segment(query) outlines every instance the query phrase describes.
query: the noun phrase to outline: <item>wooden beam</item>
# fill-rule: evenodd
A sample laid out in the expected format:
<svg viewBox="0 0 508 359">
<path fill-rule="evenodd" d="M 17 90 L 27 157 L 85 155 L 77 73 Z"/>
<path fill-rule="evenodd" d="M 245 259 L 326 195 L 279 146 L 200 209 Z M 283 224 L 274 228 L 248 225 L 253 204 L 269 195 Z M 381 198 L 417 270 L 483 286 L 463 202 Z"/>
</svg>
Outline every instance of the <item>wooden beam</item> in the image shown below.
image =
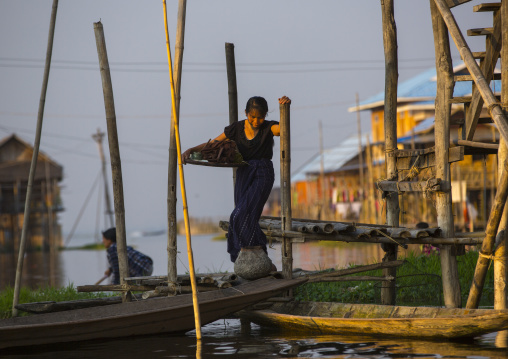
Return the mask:
<svg viewBox="0 0 508 359">
<path fill-rule="evenodd" d="M 497 236 L 501 236 L 495 254 L 499 260 L 494 261 L 494 309 L 508 309 L 508 287 L 507 283 L 508 271 L 508 206 L 505 205 L 498 230 Z M 502 77 L 503 77 L 501 89 L 501 103 L 505 112 L 508 110 L 508 21 L 502 21 L 502 32 L 501 65 Z M 502 165 L 508 157 L 508 152 L 507 143 L 501 139 L 499 146 L 498 159 L 498 172 L 502 174 Z M 502 0 L 501 5 L 501 19 L 508 19 L 508 0 Z"/>
<path fill-rule="evenodd" d="M 499 105 L 489 85 L 474 58 L 472 53 L 467 44 L 449 8 L 444 0 L 434 0 L 446 24 L 459 51 L 459 52 L 475 82 L 490 113 L 501 135 L 506 142 L 508 142 L 508 119 Z"/>
<path fill-rule="evenodd" d="M 306 283 L 321 282 L 336 282 L 359 281 L 395 281 L 395 277 L 391 276 L 350 276 L 346 277 L 322 277 L 310 280 Z"/>
<path fill-rule="evenodd" d="M 499 147 L 499 144 L 495 143 L 486 143 L 473 141 L 461 140 L 455 140 L 454 143 L 458 145 L 460 145 L 478 148 L 489 149 L 497 151 Z"/>
<path fill-rule="evenodd" d="M 186 13 L 186 0 L 179 0 L 177 28 L 175 43 L 175 61 L 174 65 L 175 89 L 175 103 L 176 113 L 171 112 L 169 149 L 168 172 L 167 199 L 167 219 L 168 233 L 167 248 L 168 260 L 167 265 L 168 277 L 170 282 L 176 282 L 177 274 L 177 216 L 176 211 L 177 194 L 176 190 L 177 186 L 177 164 L 178 166 L 175 124 L 176 120 L 179 116 L 181 93 L 181 85 L 184 43 Z"/>
<path fill-rule="evenodd" d="M 119 291 L 123 292 L 132 291 L 145 291 L 152 290 L 156 287 L 152 286 L 129 285 L 121 284 L 116 285 L 89 285 L 77 286 L 77 292 L 90 292 L 113 291 Z"/>
<path fill-rule="evenodd" d="M 455 75 L 454 78 L 456 82 L 459 81 L 473 81 L 472 76 L 468 75 Z M 494 73 L 492 79 L 495 80 L 501 80 L 501 73 Z"/>
<path fill-rule="evenodd" d="M 425 154 L 417 156 L 397 158 L 397 168 L 400 170 L 410 170 L 418 157 L 418 164 L 415 166 L 422 169 L 436 166 L 436 155 L 433 151 Z M 464 160 L 464 146 L 457 146 L 455 147 L 449 148 L 448 155 L 448 162 L 450 163 Z"/>
<path fill-rule="evenodd" d="M 281 229 L 283 233 L 288 230 L 292 229 L 291 187 L 291 157 L 290 134 L 290 103 L 279 105 L 280 113 L 280 177 L 281 199 Z M 284 278 L 288 279 L 292 278 L 293 259 L 292 250 L 292 242 L 288 239 L 284 238 L 283 243 L 283 247 L 281 251 Z"/>
<path fill-rule="evenodd" d="M 111 166 L 114 197 L 114 204 L 116 227 L 116 238 L 120 277 L 120 285 L 124 284 L 124 278 L 128 276 L 129 271 L 127 251 L 125 222 L 125 212 L 123 190 L 123 185 L 120 154 L 118 136 L 116 122 L 116 117 L 113 92 L 108 58 L 103 27 L 101 22 L 95 22 L 94 29 L 102 82 L 106 117 Z M 122 301 L 127 302 L 131 301 L 130 293 L 124 293 Z"/>
<path fill-rule="evenodd" d="M 436 178 L 432 178 L 427 181 L 417 182 L 410 182 L 384 181 L 378 182 L 377 185 L 378 188 L 385 192 L 414 192 L 431 191 L 435 192 L 440 191 L 450 191 L 450 185 L 441 182 L 441 179 Z"/>
<path fill-rule="evenodd" d="M 508 158 L 503 164 L 501 176 L 499 181 L 494 203 L 491 210 L 487 224 L 485 241 L 483 241 L 475 271 L 466 307 L 470 309 L 477 308 L 479 303 L 487 272 L 491 260 L 490 258 L 494 249 L 495 239 L 508 195 Z"/>
<path fill-rule="evenodd" d="M 325 277 L 327 278 L 343 276 L 375 270 L 386 268 L 396 268 L 404 264 L 406 262 L 403 260 L 394 260 L 396 261 L 383 262 L 367 265 L 355 266 L 355 267 L 319 273 L 309 275 L 309 282 L 313 282 L 317 279 Z"/>
<path fill-rule="evenodd" d="M 234 49 L 234 43 L 225 43 L 225 49 L 226 65 L 228 85 L 228 93 L 229 115 L 229 125 L 238 122 L 238 95 L 237 90 L 236 67 Z M 233 166 L 232 170 L 233 176 L 233 189 L 236 184 L 237 168 Z"/>
<path fill-rule="evenodd" d="M 493 77 L 493 72 L 496 64 L 499 58 L 501 47 L 501 15 L 499 11 L 494 12 L 493 21 L 494 27 L 489 29 L 483 29 L 485 31 L 479 31 L 480 29 L 476 29 L 478 33 L 486 35 L 486 55 L 484 59 L 482 59 L 480 67 L 486 82 L 489 84 Z M 477 86 L 473 83 L 471 104 L 467 113 L 466 114 L 466 140 L 473 140 L 474 134 L 483 106 L 484 101 Z M 468 30 L 468 35 L 470 35 Z"/>
<path fill-rule="evenodd" d="M 381 0 L 382 10 L 383 42 L 384 47 L 385 63 L 385 87 L 384 110 L 385 148 L 385 154 L 397 150 L 397 100 L 398 66 L 397 43 L 397 36 L 396 25 L 394 17 L 394 0 Z M 399 227 L 399 212 L 400 212 L 398 195 L 394 195 L 386 197 L 386 223 L 391 226 Z M 391 305 L 395 305 L 395 300 L 396 290 L 394 281 L 388 281 L 383 284 L 381 291 L 381 300 L 382 304 Z M 386 156 L 386 178 L 389 180 L 398 180 L 397 162 L 395 157 Z M 396 260 L 398 248 L 396 244 L 387 244 L 382 247 L 385 252 L 383 262 Z M 383 269 L 383 276 L 396 276 L 396 270 L 392 268 Z"/>
<path fill-rule="evenodd" d="M 501 4 L 500 2 L 498 3 L 486 3 L 477 5 L 473 7 L 473 11 L 476 12 L 487 12 L 496 11 L 500 9 L 501 8 Z"/>
<path fill-rule="evenodd" d="M 451 8 L 455 7 L 468 2 L 472 0 L 446 0 L 447 5 Z"/>
<path fill-rule="evenodd" d="M 452 61 L 451 57 L 448 30 L 445 23 L 439 13 L 435 2 L 430 0 L 435 50 L 437 81 L 437 90 L 435 104 L 435 144 L 436 150 L 435 155 L 436 177 L 449 184 L 451 180 L 450 167 L 450 155 L 458 148 L 461 152 L 463 158 L 463 147 L 458 147 L 450 148 L 450 128 L 451 106 L 449 101 L 453 96 L 454 85 Z M 453 246 L 442 246 L 440 253 L 444 302 L 446 307 L 461 307 L 461 294 L 456 257 L 452 255 Z M 436 202 L 437 222 L 442 231 L 444 237 L 454 237 L 454 223 L 452 209 L 451 191 L 436 193 Z"/>
</svg>

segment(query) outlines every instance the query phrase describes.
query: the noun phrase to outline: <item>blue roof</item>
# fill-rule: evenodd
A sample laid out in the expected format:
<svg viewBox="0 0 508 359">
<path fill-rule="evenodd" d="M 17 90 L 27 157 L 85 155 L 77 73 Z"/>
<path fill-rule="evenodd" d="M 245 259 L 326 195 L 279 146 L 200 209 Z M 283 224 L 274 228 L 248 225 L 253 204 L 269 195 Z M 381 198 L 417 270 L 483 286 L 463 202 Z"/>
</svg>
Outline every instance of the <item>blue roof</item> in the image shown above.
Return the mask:
<svg viewBox="0 0 508 359">
<path fill-rule="evenodd" d="M 319 174 L 321 171 L 321 158 L 323 155 L 323 165 L 325 173 L 333 172 L 338 170 L 345 164 L 359 154 L 359 146 L 358 135 L 353 135 L 353 136 L 346 138 L 339 146 L 324 150 L 322 155 L 318 154 L 310 160 L 291 176 L 291 182 L 297 182 L 306 180 L 306 174 Z M 366 144 L 364 139 L 362 139 L 362 147 L 365 147 Z"/>
<path fill-rule="evenodd" d="M 434 67 L 412 78 L 398 84 L 397 95 L 399 100 L 411 101 L 411 99 L 419 99 L 418 102 L 425 98 L 431 100 L 433 104 L 436 94 L 436 71 Z M 456 81 L 454 89 L 453 97 L 460 97 L 470 95 L 472 91 L 472 81 Z M 380 107 L 384 102 L 384 91 L 383 91 L 359 103 L 360 110 L 375 107 L 377 103 Z M 491 88 L 497 92 L 499 92 L 501 88 L 501 80 L 491 81 Z M 462 64 L 455 67 L 455 72 L 467 72 L 466 66 Z M 349 111 L 355 111 L 357 107 L 356 105 L 349 107 Z"/>
</svg>

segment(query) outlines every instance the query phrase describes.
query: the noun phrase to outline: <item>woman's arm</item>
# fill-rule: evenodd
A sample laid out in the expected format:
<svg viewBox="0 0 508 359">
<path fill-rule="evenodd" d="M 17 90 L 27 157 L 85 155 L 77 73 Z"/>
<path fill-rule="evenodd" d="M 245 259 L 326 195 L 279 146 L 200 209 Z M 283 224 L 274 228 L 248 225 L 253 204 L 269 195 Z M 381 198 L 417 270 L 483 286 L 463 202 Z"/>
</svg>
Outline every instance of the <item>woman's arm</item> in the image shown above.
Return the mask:
<svg viewBox="0 0 508 359">
<path fill-rule="evenodd" d="M 280 136 L 280 125 L 273 125 L 271 128 L 271 130 L 274 136 Z M 282 96 L 284 97 L 279 98 L 279 104 L 291 104 L 291 100 L 286 96 Z"/>
<path fill-rule="evenodd" d="M 188 160 L 192 152 L 200 152 L 203 148 L 208 142 L 206 142 L 197 146 L 187 149 L 182 155 L 182 161 L 185 165 L 187 158 Z M 223 133 L 220 134 L 220 135 L 216 137 L 213 141 L 222 141 L 226 139 L 226 135 Z"/>
</svg>

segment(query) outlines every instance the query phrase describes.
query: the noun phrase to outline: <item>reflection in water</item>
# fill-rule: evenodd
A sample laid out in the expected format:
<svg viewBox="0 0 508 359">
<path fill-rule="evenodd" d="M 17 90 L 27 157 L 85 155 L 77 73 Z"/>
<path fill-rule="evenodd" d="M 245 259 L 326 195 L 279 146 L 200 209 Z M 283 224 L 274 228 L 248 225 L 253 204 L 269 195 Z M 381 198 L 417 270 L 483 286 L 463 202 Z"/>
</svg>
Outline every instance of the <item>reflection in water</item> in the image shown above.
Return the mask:
<svg viewBox="0 0 508 359">
<path fill-rule="evenodd" d="M 42 252 L 28 253 L 25 256 L 23 275 L 23 286 L 34 288 L 49 285 L 60 287 L 72 283 L 76 286 L 92 284 L 102 278 L 107 266 L 106 254 L 104 250 L 65 250 L 56 253 L 54 260 L 49 253 Z M 342 268 L 352 264 L 368 264 L 381 261 L 384 253 L 378 244 L 366 243 L 320 242 L 309 242 L 305 243 L 295 243 L 293 251 L 294 258 L 293 267 L 308 270 L 316 270 L 328 268 Z M 192 236 L 195 269 L 199 272 L 233 272 L 233 266 L 226 251 L 226 242 L 214 240 L 212 235 Z M 167 275 L 167 238 L 164 234 L 156 237 L 136 238 L 128 239 L 128 244 L 148 255 L 154 260 L 154 270 L 153 275 Z M 11 253 L 0 253 L 0 290 L 8 285 L 13 286 L 15 277 L 17 254 Z M 178 251 L 177 269 L 179 274 L 188 273 L 188 261 L 186 253 L 186 243 L 185 236 L 178 236 Z M 274 242 L 272 248 L 268 248 L 268 254 L 278 269 L 282 270 L 280 247 L 280 243 Z M 91 235 L 73 243 L 73 247 L 91 243 Z M 410 249 L 398 251 L 403 258 L 412 250 L 419 251 L 418 246 L 410 246 Z"/>
<path fill-rule="evenodd" d="M 473 342 L 464 343 L 442 342 L 430 342 L 410 340 L 331 336 L 287 335 L 255 326 L 242 326 L 239 320 L 220 320 L 202 328 L 202 341 L 199 347 L 193 333 L 177 336 L 162 335 L 111 340 L 101 340 L 5 350 L 0 350 L 0 357 L 13 358 L 132 358 L 208 358 L 214 356 L 232 355 L 236 358 L 270 357 L 363 358 L 449 357 L 458 358 L 508 358 L 506 333 L 486 335 Z M 66 285 L 70 282 L 79 285 L 95 283 L 102 276 L 107 265 L 105 251 L 85 251 L 71 250 L 59 252 L 53 260 L 46 253 L 30 253 L 25 256 L 23 285 L 33 287 L 53 282 L 57 286 Z M 352 263 L 369 264 L 381 260 L 384 253 L 377 244 L 318 243 L 312 242 L 294 244 L 294 267 L 310 270 L 333 267 L 342 268 Z M 197 271 L 232 271 L 233 267 L 226 252 L 226 243 L 222 241 L 213 241 L 211 236 L 193 236 L 194 259 Z M 154 275 L 164 275 L 167 270 L 166 247 L 166 236 L 159 236 L 127 242 L 154 258 Z M 0 257 L 0 289 L 14 283 L 17 255 L 2 253 Z M 178 273 L 185 273 L 188 269 L 184 235 L 178 237 L 179 256 Z M 275 243 L 274 250 L 269 249 L 269 255 L 281 270 L 280 245 Z M 400 254 L 403 258 L 410 250 L 401 250 Z M 411 250 L 419 250 L 416 245 Z"/>
<path fill-rule="evenodd" d="M 490 344 L 477 340 L 466 343 L 421 341 L 409 340 L 334 336 L 282 335 L 280 333 L 253 325 L 250 333 L 243 332 L 239 320 L 220 320 L 203 327 L 201 345 L 198 345 L 193 331 L 187 335 L 173 336 L 162 335 L 103 341 L 99 340 L 79 343 L 71 343 L 48 346 L 41 346 L 30 349 L 22 349 L 0 351 L 1 357 L 12 358 L 36 357 L 41 358 L 134 358 L 200 358 L 207 358 L 219 356 L 234 356 L 234 358 L 275 357 L 292 358 L 296 357 L 311 358 L 402 358 L 415 357 L 440 358 L 444 357 L 463 358 L 504 358 L 508 355 L 506 349 L 499 349 Z"/>
<path fill-rule="evenodd" d="M 22 281 L 21 285 L 25 287 L 34 288 L 48 286 L 61 287 L 64 283 L 64 269 L 61 260 L 62 258 L 61 253 L 52 254 L 48 252 L 31 252 L 25 254 L 24 259 Z M 0 290 L 8 286 L 14 287 L 16 271 L 17 253 L 0 253 Z"/>
</svg>

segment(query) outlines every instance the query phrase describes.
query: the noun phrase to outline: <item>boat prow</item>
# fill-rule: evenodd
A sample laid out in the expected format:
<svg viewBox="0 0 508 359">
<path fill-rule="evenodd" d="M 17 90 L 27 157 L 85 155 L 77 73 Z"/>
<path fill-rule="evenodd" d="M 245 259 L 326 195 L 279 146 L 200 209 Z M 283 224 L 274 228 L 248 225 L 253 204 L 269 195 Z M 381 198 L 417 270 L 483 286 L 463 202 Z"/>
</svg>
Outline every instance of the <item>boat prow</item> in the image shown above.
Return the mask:
<svg viewBox="0 0 508 359">
<path fill-rule="evenodd" d="M 242 311 L 241 316 L 259 325 L 286 330 L 324 334 L 359 335 L 407 338 L 432 339 L 451 339 L 468 338 L 502 330 L 508 329 L 508 310 L 444 308 L 432 307 L 413 307 L 366 304 L 353 304 L 318 302 L 295 302 L 275 303 L 267 310 Z"/>
<path fill-rule="evenodd" d="M 99 338 L 112 338 L 151 334 L 187 332 L 196 328 L 191 294 L 171 297 L 163 297 L 104 306 L 80 309 L 0 320 L 0 348 L 77 341 L 87 340 Z M 201 325 L 207 324 L 254 304 L 274 296 L 286 290 L 304 283 L 307 279 L 276 279 L 271 276 L 229 288 L 206 292 L 198 293 Z"/>
</svg>

